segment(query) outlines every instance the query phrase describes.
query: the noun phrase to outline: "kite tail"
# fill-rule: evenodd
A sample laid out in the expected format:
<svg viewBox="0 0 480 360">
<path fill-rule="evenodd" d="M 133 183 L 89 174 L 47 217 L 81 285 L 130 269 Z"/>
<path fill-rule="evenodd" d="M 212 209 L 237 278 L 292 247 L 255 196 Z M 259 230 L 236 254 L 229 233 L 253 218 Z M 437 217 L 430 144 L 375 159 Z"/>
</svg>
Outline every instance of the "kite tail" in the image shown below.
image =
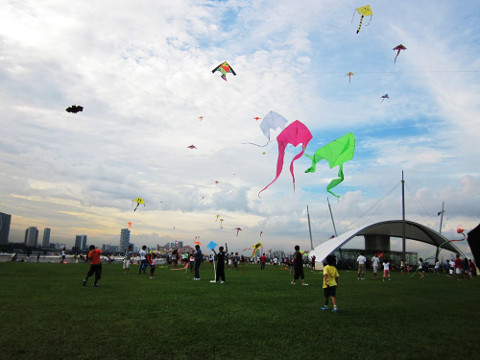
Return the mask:
<svg viewBox="0 0 480 360">
<path fill-rule="evenodd" d="M 364 15 L 361 15 L 360 22 L 359 21 L 359 26 L 356 33 L 358 34 L 361 28 L 363 19 L 364 17 Z"/>
<path fill-rule="evenodd" d="M 293 182 L 293 186 L 295 192 L 295 182 L 294 169 L 293 165 L 294 161 L 303 156 L 305 149 L 305 148 L 302 144 L 302 151 L 294 157 L 290 165 L 290 171 L 292 176 Z"/>
<path fill-rule="evenodd" d="M 395 57 L 394 58 L 394 64 L 396 64 L 397 57 L 399 56 L 400 52 L 400 50 L 397 50 L 397 53 Z"/>
<path fill-rule="evenodd" d="M 281 173 L 283 168 L 283 163 L 286 145 L 280 145 L 279 143 L 279 149 L 277 162 L 276 177 L 265 187 L 261 190 L 259 191 L 258 196 L 260 199 L 260 193 L 267 189 L 267 188 L 277 180 Z M 302 153 L 303 155 L 303 150 Z"/>
<path fill-rule="evenodd" d="M 339 167 L 338 178 L 332 180 L 327 187 L 327 191 L 334 196 L 338 198 L 341 196 L 335 194 L 330 190 L 333 188 L 340 184 L 340 183 L 344 181 L 343 165 L 342 163 Z"/>
<path fill-rule="evenodd" d="M 135 211 L 136 211 L 139 205 L 138 203 L 134 210 Z"/>
</svg>

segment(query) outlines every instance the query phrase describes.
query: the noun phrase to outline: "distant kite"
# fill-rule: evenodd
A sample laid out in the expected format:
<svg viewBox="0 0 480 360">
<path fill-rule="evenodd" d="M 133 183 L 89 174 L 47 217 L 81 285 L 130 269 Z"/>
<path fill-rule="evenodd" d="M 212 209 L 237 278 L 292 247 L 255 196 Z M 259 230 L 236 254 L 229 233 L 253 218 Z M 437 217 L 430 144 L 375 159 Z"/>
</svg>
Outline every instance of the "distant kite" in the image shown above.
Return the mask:
<svg viewBox="0 0 480 360">
<path fill-rule="evenodd" d="M 305 171 L 307 173 L 314 173 L 316 170 L 316 164 L 323 159 L 327 160 L 331 169 L 336 166 L 339 166 L 338 178 L 334 179 L 328 184 L 327 189 L 328 192 L 338 198 L 339 197 L 330 190 L 344 181 L 343 164 L 353 158 L 355 146 L 355 136 L 350 132 L 340 138 L 333 141 L 322 147 L 315 152 L 313 156 L 305 154 L 306 156 L 312 160 L 312 166 Z"/>
<path fill-rule="evenodd" d="M 466 237 L 464 233 L 464 229 L 462 225 L 458 225 L 456 230 L 458 234 L 459 234 L 463 235 L 463 239 L 455 240 L 449 240 L 452 241 L 462 241 L 466 239 Z"/>
<path fill-rule="evenodd" d="M 83 111 L 83 107 L 81 106 L 73 105 L 67 108 L 66 109 L 67 112 L 72 113 L 76 113 L 81 112 Z"/>
<path fill-rule="evenodd" d="M 199 242 L 200 236 L 195 236 L 194 241 L 195 244 L 201 245 L 201 244 L 200 240 Z"/>
<path fill-rule="evenodd" d="M 385 99 L 389 99 L 389 97 L 388 92 L 386 95 L 385 93 L 382 97 L 381 95 L 382 100 L 382 104 Z"/>
<path fill-rule="evenodd" d="M 235 227 L 236 233 L 237 238 L 238 236 L 239 231 L 243 231 L 242 230 L 240 227 L 237 227 L 236 229 Z"/>
<path fill-rule="evenodd" d="M 278 156 L 277 161 L 276 176 L 272 182 L 271 182 L 264 188 L 258 193 L 258 195 L 276 181 L 280 175 L 282 171 L 283 167 L 283 162 L 286 148 L 288 144 L 292 144 L 295 147 L 302 143 L 302 148 L 301 152 L 294 157 L 290 165 L 290 170 L 292 177 L 294 190 L 295 188 L 295 178 L 293 170 L 293 162 L 302 156 L 309 142 L 312 138 L 312 135 L 308 128 L 302 123 L 300 121 L 296 120 L 287 127 L 279 134 L 277 138 L 278 146 Z"/>
<path fill-rule="evenodd" d="M 131 201 L 136 202 L 136 208 L 135 206 L 134 211 L 136 211 L 139 205 L 142 204 L 143 204 L 145 208 L 145 203 L 143 199 L 139 197 L 139 198 L 134 199 Z"/>
<path fill-rule="evenodd" d="M 232 67 L 226 61 L 216 67 L 212 70 L 212 73 L 216 73 L 214 72 L 219 71 L 222 73 L 221 78 L 226 81 L 227 81 L 226 74 L 228 73 L 232 73 L 235 77 L 236 75 L 236 74 Z"/>
<path fill-rule="evenodd" d="M 192 145 L 191 145 L 186 148 L 193 149 L 197 149 L 196 146 Z"/>
<path fill-rule="evenodd" d="M 351 83 L 351 77 L 355 75 L 354 74 L 353 72 L 350 72 L 345 75 L 349 77 L 349 83 Z"/>
<path fill-rule="evenodd" d="M 257 243 L 251 247 L 249 248 L 252 249 L 253 247 L 253 251 L 251 256 L 250 257 L 250 258 L 254 258 L 253 257 L 258 250 L 259 252 L 259 249 L 263 248 L 263 244 L 260 242 Z"/>
<path fill-rule="evenodd" d="M 200 121 L 201 121 L 205 118 L 202 116 L 199 117 Z"/>
<path fill-rule="evenodd" d="M 361 16 L 359 24 L 359 26 L 356 33 L 358 34 L 361 28 L 363 20 L 365 16 L 370 16 L 370 20 L 368 24 L 366 24 L 367 27 L 369 24 L 373 15 L 370 5 L 365 5 L 367 6 L 360 7 L 355 10 L 353 16 L 355 16 L 355 11 L 359 13 Z M 353 22 L 353 18 L 352 16 L 352 20 Z"/>
<path fill-rule="evenodd" d="M 262 118 L 257 117 L 253 118 L 257 121 L 261 119 Z"/>
<path fill-rule="evenodd" d="M 396 63 L 397 58 L 399 55 L 401 51 L 406 50 L 406 47 L 401 44 L 400 44 L 392 49 L 395 51 L 397 51 L 397 52 L 394 58 L 394 63 Z"/>
<path fill-rule="evenodd" d="M 262 236 L 263 232 L 264 231 L 260 231 L 260 238 Z"/>
<path fill-rule="evenodd" d="M 219 227 L 223 229 L 223 225 L 224 219 L 220 218 L 220 224 L 222 225 Z"/>
<path fill-rule="evenodd" d="M 128 228 L 131 229 L 132 223 L 133 222 L 128 222 Z"/>
<path fill-rule="evenodd" d="M 216 221 L 217 223 L 217 221 L 220 217 L 221 216 L 217 214 L 216 217 L 215 223 Z"/>
</svg>

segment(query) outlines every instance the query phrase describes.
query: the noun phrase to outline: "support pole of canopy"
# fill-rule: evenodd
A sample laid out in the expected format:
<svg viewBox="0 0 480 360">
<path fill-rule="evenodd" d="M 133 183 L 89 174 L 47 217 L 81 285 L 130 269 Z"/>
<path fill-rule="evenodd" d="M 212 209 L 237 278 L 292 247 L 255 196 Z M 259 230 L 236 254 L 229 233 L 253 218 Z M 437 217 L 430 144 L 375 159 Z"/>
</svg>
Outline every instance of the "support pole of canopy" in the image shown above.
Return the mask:
<svg viewBox="0 0 480 360">
<path fill-rule="evenodd" d="M 307 206 L 307 215 L 309 231 L 310 241 L 311 246 L 311 250 L 315 249 L 314 248 L 313 245 L 311 229 L 310 219 L 308 205 Z"/>
<path fill-rule="evenodd" d="M 441 215 L 440 222 L 439 233 L 441 234 L 442 231 L 443 217 L 445 211 L 444 210 L 444 201 L 442 201 L 442 209 L 440 213 L 439 214 Z M 440 250 L 440 248 L 438 245 L 437 248 L 435 258 L 435 264 L 438 260 Z"/>
<path fill-rule="evenodd" d="M 405 262 L 406 258 L 406 240 L 405 236 L 406 232 L 405 215 L 405 200 L 404 185 L 405 185 L 403 169 L 402 172 L 402 181 L 401 179 L 402 187 L 402 256 Z"/>
<path fill-rule="evenodd" d="M 330 214 L 331 219 L 332 221 L 335 237 L 339 236 L 337 234 L 337 233 L 334 221 L 333 215 L 331 209 L 331 208 L 328 197 L 327 196 L 327 201 Z"/>
</svg>

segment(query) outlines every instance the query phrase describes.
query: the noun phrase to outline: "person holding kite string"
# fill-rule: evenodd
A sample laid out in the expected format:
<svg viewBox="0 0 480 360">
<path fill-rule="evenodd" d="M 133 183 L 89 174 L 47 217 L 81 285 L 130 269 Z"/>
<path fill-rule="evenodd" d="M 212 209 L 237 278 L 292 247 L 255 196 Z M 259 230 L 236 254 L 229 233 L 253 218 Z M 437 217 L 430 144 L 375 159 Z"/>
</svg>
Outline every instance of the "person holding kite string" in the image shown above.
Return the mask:
<svg viewBox="0 0 480 360">
<path fill-rule="evenodd" d="M 199 270 L 201 263 L 203 259 L 203 254 L 201 250 L 199 245 L 195 245 L 195 249 L 194 260 L 195 262 L 194 267 L 195 275 L 194 280 L 200 280 Z"/>
<path fill-rule="evenodd" d="M 221 245 L 219 248 L 219 253 L 217 254 L 213 248 L 212 250 L 214 253 L 217 260 L 217 265 L 215 279 L 210 282 L 215 283 L 219 282 L 224 284 L 225 280 L 225 260 L 228 253 L 228 247 L 226 242 L 225 244 L 225 250 Z"/>
<path fill-rule="evenodd" d="M 309 285 L 305 283 L 304 277 L 303 266 L 303 255 L 301 254 L 299 245 L 295 245 L 294 261 L 294 278 L 290 284 L 295 285 L 296 280 L 300 278 L 301 278 L 302 281 L 302 285 L 307 286 Z"/>
</svg>

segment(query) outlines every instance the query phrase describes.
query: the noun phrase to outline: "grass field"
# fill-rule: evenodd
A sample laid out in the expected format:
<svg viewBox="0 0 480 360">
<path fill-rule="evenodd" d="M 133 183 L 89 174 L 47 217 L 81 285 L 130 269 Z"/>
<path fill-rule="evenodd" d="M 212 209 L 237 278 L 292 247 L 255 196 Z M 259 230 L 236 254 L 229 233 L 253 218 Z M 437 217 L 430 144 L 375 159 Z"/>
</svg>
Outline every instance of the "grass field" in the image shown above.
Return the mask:
<svg viewBox="0 0 480 360">
<path fill-rule="evenodd" d="M 81 285 L 89 264 L 0 263 L 0 312 L 1 318 L 0 355 L 2 359 L 283 359 L 401 359 L 480 358 L 478 325 L 480 320 L 480 279 L 459 281 L 442 275 L 429 274 L 423 279 L 393 272 L 391 281 L 372 280 L 370 272 L 365 281 L 357 281 L 355 272 L 340 270 L 340 282 L 337 294 L 339 309 L 337 314 L 319 311 L 323 301 L 320 272 L 306 271 L 306 279 L 310 286 L 290 285 L 291 276 L 288 271 L 278 267 L 268 266 L 264 272 L 255 266 L 249 266 L 238 271 L 226 270 L 226 284 L 210 284 L 214 270 L 205 262 L 201 268 L 202 281 L 192 281 L 192 274 L 163 267 L 157 268 L 155 279 L 137 275 L 138 267 L 133 267 L 130 275 L 124 275 L 120 265 L 104 264 L 100 287 L 94 289 L 91 278 L 86 288 Z"/>
</svg>

